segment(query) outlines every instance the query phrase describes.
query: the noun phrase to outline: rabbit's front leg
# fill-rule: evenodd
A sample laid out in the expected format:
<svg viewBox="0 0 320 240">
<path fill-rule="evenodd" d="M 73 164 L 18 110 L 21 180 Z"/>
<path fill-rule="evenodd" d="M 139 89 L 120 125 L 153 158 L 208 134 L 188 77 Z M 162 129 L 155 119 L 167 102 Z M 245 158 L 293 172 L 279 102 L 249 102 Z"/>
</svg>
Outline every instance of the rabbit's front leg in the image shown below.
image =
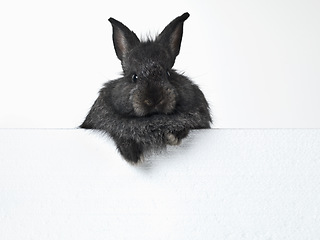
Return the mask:
<svg viewBox="0 0 320 240">
<path fill-rule="evenodd" d="M 135 164 L 143 160 L 143 150 L 142 146 L 133 140 L 129 139 L 124 139 L 120 138 L 115 140 L 116 142 L 117 147 L 119 151 L 124 158 L 131 163 Z"/>
</svg>

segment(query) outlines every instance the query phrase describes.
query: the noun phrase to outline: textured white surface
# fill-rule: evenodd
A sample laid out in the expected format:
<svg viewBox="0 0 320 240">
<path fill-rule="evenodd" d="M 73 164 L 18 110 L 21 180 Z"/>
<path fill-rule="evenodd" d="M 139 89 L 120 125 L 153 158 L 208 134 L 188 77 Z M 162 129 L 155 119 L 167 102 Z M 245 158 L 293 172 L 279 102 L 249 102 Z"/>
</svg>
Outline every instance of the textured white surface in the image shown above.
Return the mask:
<svg viewBox="0 0 320 240">
<path fill-rule="evenodd" d="M 0 131 L 0 239 L 175 239 L 320 239 L 320 129 L 294 129 L 232 129 L 195 131 L 178 147 L 171 147 L 162 153 L 147 157 L 147 162 L 139 166 L 131 166 L 121 159 L 110 140 L 98 134 L 81 130 L 4 130 Z"/>
</svg>

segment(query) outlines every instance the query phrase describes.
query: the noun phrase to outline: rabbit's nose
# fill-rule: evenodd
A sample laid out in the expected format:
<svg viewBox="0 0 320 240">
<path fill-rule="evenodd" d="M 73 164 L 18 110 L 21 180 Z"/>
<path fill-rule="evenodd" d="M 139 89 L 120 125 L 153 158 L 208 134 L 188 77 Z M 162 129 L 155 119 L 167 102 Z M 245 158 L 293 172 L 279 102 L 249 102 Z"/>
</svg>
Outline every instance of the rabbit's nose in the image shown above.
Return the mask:
<svg viewBox="0 0 320 240">
<path fill-rule="evenodd" d="M 149 107 L 155 107 L 161 105 L 165 104 L 164 103 L 164 100 L 162 99 L 156 99 L 158 100 L 154 99 L 145 99 L 144 102 L 144 104 L 148 106 Z"/>
<path fill-rule="evenodd" d="M 153 101 L 150 99 L 145 99 L 144 102 L 146 105 L 150 107 L 154 105 Z"/>
</svg>

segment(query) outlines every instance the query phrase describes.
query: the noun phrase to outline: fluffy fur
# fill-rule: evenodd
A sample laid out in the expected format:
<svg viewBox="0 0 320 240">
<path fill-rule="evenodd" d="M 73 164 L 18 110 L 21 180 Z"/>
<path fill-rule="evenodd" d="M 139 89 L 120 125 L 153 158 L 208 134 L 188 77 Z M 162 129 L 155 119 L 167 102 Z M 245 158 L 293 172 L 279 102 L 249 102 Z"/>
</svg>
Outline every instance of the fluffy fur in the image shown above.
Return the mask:
<svg viewBox="0 0 320 240">
<path fill-rule="evenodd" d="M 102 89 L 81 127 L 87 129 L 99 129 L 109 134 L 113 139 L 123 157 L 129 162 L 136 163 L 142 159 L 144 151 L 156 148 L 163 147 L 168 144 L 175 145 L 188 135 L 190 129 L 210 128 L 211 119 L 208 104 L 202 92 L 191 80 L 172 69 L 176 57 L 179 53 L 183 31 L 183 24 L 190 14 L 185 13 L 171 22 L 157 37 L 154 41 L 141 42 L 133 32 L 120 22 L 112 18 L 109 19 L 113 28 L 113 41 L 116 54 L 121 62 L 123 70 L 123 77 L 106 83 Z"/>
</svg>

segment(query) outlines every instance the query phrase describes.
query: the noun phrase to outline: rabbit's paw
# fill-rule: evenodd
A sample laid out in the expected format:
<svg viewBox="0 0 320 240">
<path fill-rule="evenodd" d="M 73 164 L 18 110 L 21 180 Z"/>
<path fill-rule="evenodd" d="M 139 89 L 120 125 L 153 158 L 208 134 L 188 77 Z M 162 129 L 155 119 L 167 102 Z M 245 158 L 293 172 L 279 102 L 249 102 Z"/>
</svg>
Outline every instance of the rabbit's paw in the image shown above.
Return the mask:
<svg viewBox="0 0 320 240">
<path fill-rule="evenodd" d="M 123 141 L 117 146 L 122 156 L 129 162 L 133 164 L 137 164 L 139 162 L 143 161 L 144 157 L 143 156 L 143 151 L 141 146 L 135 142 L 133 141 Z"/>
<path fill-rule="evenodd" d="M 170 145 L 178 145 L 180 144 L 182 139 L 186 137 L 187 137 L 187 136 L 189 132 L 189 130 L 185 129 L 187 130 L 184 130 L 172 133 L 167 133 L 166 136 L 167 143 Z"/>
<path fill-rule="evenodd" d="M 171 145 L 178 145 L 180 144 L 180 140 L 172 133 L 168 133 L 167 135 L 166 133 L 166 139 L 168 144 Z"/>
</svg>

